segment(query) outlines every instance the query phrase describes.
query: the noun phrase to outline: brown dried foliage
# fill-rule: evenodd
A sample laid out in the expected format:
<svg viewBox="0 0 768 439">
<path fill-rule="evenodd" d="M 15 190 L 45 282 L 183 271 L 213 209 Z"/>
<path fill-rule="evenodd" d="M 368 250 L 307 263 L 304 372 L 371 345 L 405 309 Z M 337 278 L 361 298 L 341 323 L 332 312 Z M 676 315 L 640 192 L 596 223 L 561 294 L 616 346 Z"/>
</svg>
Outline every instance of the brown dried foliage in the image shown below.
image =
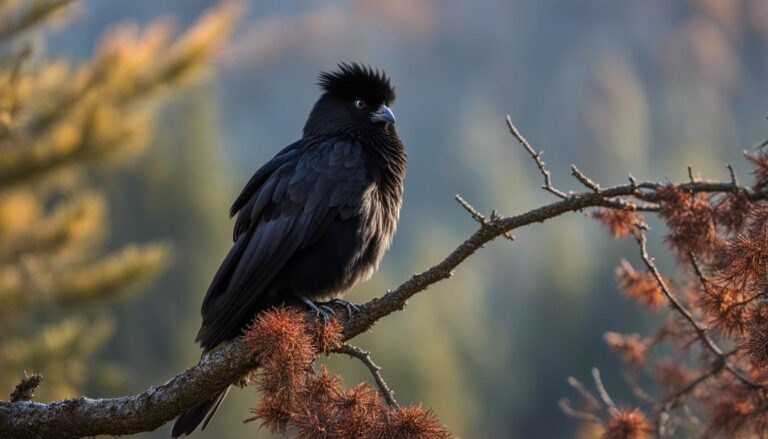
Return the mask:
<svg viewBox="0 0 768 439">
<path fill-rule="evenodd" d="M 381 437 L 410 439 L 425 438 L 445 438 L 450 436 L 439 424 L 438 420 L 434 413 L 430 410 L 424 410 L 416 406 L 411 406 L 389 411 L 387 421 Z"/>
<path fill-rule="evenodd" d="M 716 223 L 728 232 L 732 232 L 740 230 L 745 224 L 749 213 L 753 207 L 752 202 L 740 192 L 736 193 L 732 193 L 722 197 L 715 202 L 713 213 Z"/>
<path fill-rule="evenodd" d="M 705 405 L 708 411 L 710 422 L 706 433 L 710 436 L 727 435 L 731 437 L 742 437 L 751 433 L 758 433 L 755 429 L 760 423 L 754 422 L 759 415 L 759 401 L 754 399 L 752 390 L 728 376 L 722 376 L 712 380 L 709 386 L 701 390 L 701 400 Z M 765 435 L 760 433 L 760 437 Z"/>
<path fill-rule="evenodd" d="M 620 288 L 626 296 L 640 303 L 645 305 L 652 310 L 658 310 L 665 300 L 658 283 L 651 273 L 645 272 L 642 273 L 635 270 L 627 260 L 622 260 L 620 265 L 615 269 L 615 275 Z"/>
<path fill-rule="evenodd" d="M 768 154 L 765 154 L 763 150 L 758 153 L 754 153 L 746 154 L 747 159 L 752 163 L 753 167 L 752 172 L 755 178 L 754 188 L 759 191 L 762 191 L 768 188 Z"/>
<path fill-rule="evenodd" d="M 645 361 L 647 352 L 647 344 L 641 338 L 639 334 L 633 334 L 625 335 L 614 332 L 609 332 L 604 335 L 604 340 L 611 350 L 619 355 L 626 364 L 633 368 L 638 368 L 642 366 Z"/>
<path fill-rule="evenodd" d="M 330 373 L 324 366 L 316 373 L 311 365 L 318 353 L 327 353 L 340 345 L 342 327 L 334 318 L 325 323 L 309 324 L 300 311 L 283 306 L 258 315 L 244 337 L 260 365 L 256 382 L 264 394 L 252 414 L 274 433 L 284 433 L 289 429 L 295 430 L 295 437 L 301 439 L 317 438 L 321 439 L 368 438 L 441 439 L 450 437 L 450 433 L 442 426 L 432 412 L 416 406 L 397 408 L 382 403 L 380 393 L 366 383 L 344 389 L 341 377 Z"/>
<path fill-rule="evenodd" d="M 722 284 L 710 282 L 707 288 L 702 288 L 702 292 L 698 299 L 697 303 L 703 314 L 709 316 L 713 326 L 730 335 L 734 335 L 743 334 L 746 329 L 745 325 L 747 321 L 746 317 L 747 309 L 742 289 L 732 288 L 727 284 Z"/>
<path fill-rule="evenodd" d="M 645 414 L 640 409 L 631 409 L 627 410 L 623 409 L 615 412 L 607 422 L 603 436 L 604 439 L 640 439 L 645 438 L 652 427 Z"/>
<path fill-rule="evenodd" d="M 651 373 L 655 381 L 671 393 L 680 389 L 690 382 L 695 378 L 693 371 L 687 368 L 674 359 L 668 357 L 660 359 L 654 366 Z"/>
<path fill-rule="evenodd" d="M 764 307 L 760 307 L 752 314 L 747 322 L 747 334 L 741 346 L 753 367 L 765 370 L 768 365 L 768 310 Z"/>
<path fill-rule="evenodd" d="M 659 390 L 658 397 L 651 396 L 635 382 L 631 383 L 634 393 L 653 410 L 650 420 L 641 410 L 618 410 L 609 406 L 587 409 L 603 427 L 605 438 L 638 438 L 654 432 L 655 437 L 768 437 L 768 286 L 768 202 L 754 195 L 768 189 L 768 154 L 762 151 L 747 156 L 754 167 L 755 185 L 748 189 L 738 187 L 722 192 L 695 192 L 693 184 L 654 187 L 654 199 L 659 205 L 658 213 L 668 229 L 665 242 L 676 253 L 678 270 L 674 286 L 666 277 L 662 279 L 675 303 L 664 294 L 659 281 L 652 271 L 638 272 L 624 259 L 616 270 L 617 283 L 624 294 L 653 310 L 659 310 L 662 304 L 668 304 L 669 315 L 653 335 L 644 338 L 637 334 L 624 335 L 612 332 L 606 333 L 604 341 L 633 371 L 633 376 L 647 373 Z M 632 224 L 637 224 L 636 213 L 613 208 L 602 209 L 594 215 L 615 236 L 634 235 L 640 243 L 641 229 L 632 230 Z M 608 409 L 609 415 L 606 420 L 600 416 L 600 409 Z M 658 354 L 654 351 L 661 345 L 668 346 Z"/>
<path fill-rule="evenodd" d="M 707 195 L 702 193 L 691 193 L 671 184 L 657 190 L 661 207 L 659 214 L 665 221 L 669 230 L 666 240 L 675 251 L 683 257 L 689 252 L 703 256 L 710 256 L 718 249 L 721 242 L 717 230 L 715 210 L 712 206 Z"/>
<path fill-rule="evenodd" d="M 749 329 L 760 321 L 755 319 L 755 315 L 762 313 L 765 306 L 762 300 L 768 288 L 768 206 L 760 204 L 750 204 L 750 209 L 744 214 L 745 218 L 741 228 L 735 231 L 720 249 L 719 257 L 711 263 L 710 272 L 702 288 L 699 304 L 703 312 L 722 330 L 729 334 L 742 336 L 746 334 L 754 335 L 755 331 Z"/>
<path fill-rule="evenodd" d="M 644 224 L 644 219 L 637 211 L 605 208 L 601 208 L 596 211 L 591 213 L 591 216 L 603 224 L 613 236 L 619 238 L 627 236 L 635 231 L 637 225 Z"/>
</svg>

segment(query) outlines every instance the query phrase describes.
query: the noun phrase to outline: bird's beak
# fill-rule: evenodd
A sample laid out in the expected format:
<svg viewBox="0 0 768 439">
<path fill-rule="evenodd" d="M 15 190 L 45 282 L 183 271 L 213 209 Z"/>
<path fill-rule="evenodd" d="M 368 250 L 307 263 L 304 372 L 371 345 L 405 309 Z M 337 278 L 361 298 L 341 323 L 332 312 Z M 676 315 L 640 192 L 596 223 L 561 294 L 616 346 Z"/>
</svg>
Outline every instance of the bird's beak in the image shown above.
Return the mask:
<svg viewBox="0 0 768 439">
<path fill-rule="evenodd" d="M 371 113 L 371 120 L 375 122 L 379 122 L 390 123 L 395 124 L 395 117 L 392 111 L 383 103 L 375 112 Z"/>
</svg>

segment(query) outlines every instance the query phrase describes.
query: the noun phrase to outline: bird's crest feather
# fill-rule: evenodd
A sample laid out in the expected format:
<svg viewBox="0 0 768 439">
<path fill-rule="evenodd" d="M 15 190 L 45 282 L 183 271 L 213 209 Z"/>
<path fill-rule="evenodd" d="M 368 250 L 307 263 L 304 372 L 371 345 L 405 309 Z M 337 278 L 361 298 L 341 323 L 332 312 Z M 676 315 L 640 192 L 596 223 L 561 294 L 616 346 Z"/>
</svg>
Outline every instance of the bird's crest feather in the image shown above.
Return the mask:
<svg viewBox="0 0 768 439">
<path fill-rule="evenodd" d="M 318 83 L 327 93 L 348 99 L 362 98 L 372 102 L 382 102 L 389 105 L 395 100 L 395 92 L 388 76 L 382 71 L 356 63 L 340 63 L 335 71 L 320 73 Z"/>
</svg>

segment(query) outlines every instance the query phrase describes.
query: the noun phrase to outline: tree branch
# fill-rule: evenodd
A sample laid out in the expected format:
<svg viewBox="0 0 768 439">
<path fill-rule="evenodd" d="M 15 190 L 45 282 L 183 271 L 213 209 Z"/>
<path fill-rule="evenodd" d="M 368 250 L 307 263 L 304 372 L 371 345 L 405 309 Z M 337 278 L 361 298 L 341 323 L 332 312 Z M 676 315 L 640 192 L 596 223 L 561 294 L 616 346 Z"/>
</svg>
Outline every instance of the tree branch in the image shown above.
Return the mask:
<svg viewBox="0 0 768 439">
<path fill-rule="evenodd" d="M 377 366 L 372 360 L 369 352 L 348 344 L 343 344 L 338 348 L 333 351 L 335 352 L 345 354 L 358 359 L 369 369 L 383 397 L 389 406 L 394 407 L 399 407 L 399 406 L 394 397 L 394 393 L 388 386 L 380 373 L 381 367 Z"/>
<path fill-rule="evenodd" d="M 618 408 L 609 395 L 602 381 L 600 373 L 598 368 L 593 367 L 591 371 L 595 385 L 598 391 L 599 396 L 605 405 L 609 413 L 614 416 L 618 412 Z"/>
<path fill-rule="evenodd" d="M 257 366 L 251 353 L 239 337 L 231 343 L 207 355 L 196 365 L 177 375 L 164 384 L 135 395 L 115 398 L 93 399 L 82 397 L 45 404 L 31 401 L 0 402 L 0 431 L 16 438 L 63 438 L 101 435 L 121 435 L 153 430 L 168 422 L 193 405 L 210 397 L 229 385 L 238 381 Z M 521 214 L 507 217 L 494 215 L 481 221 L 479 228 L 440 262 L 423 272 L 415 275 L 393 290 L 360 306 L 359 310 L 351 316 L 339 311 L 343 341 L 348 340 L 370 329 L 380 319 L 396 311 L 404 309 L 408 299 L 438 282 L 451 277 L 452 271 L 487 243 L 516 229 L 535 223 L 541 223 L 569 212 L 578 212 L 586 208 L 605 206 L 634 210 L 637 205 L 620 197 L 625 197 L 647 203 L 654 203 L 660 200 L 658 190 L 668 185 L 655 182 L 638 182 L 632 177 L 629 184 L 604 188 L 581 181 L 589 186 L 589 191 L 566 194 L 552 187 L 550 175 L 540 157 L 520 134 L 508 117 L 507 122 L 511 132 L 534 160 L 545 179 L 545 188 L 559 197 L 558 201 L 536 208 Z M 681 189 L 691 192 L 724 193 L 738 191 L 750 200 L 765 199 L 765 194 L 745 187 L 739 187 L 733 180 L 729 182 L 694 181 L 678 185 Z"/>
<path fill-rule="evenodd" d="M 679 313 L 685 320 L 687 320 L 705 346 L 714 354 L 718 362 L 735 377 L 747 385 L 753 388 L 763 388 L 760 384 L 756 383 L 747 376 L 727 360 L 727 356 L 707 332 L 706 328 L 695 319 L 692 314 L 671 291 L 664 280 L 654 262 L 652 257 L 648 254 L 646 246 L 646 239 L 644 231 L 638 231 L 635 235 L 637 241 L 640 248 L 641 257 L 649 270 L 656 280 L 660 288 L 669 301 L 675 311 Z"/>
<path fill-rule="evenodd" d="M 555 188 L 551 181 L 551 172 L 545 167 L 545 163 L 541 157 L 543 153 L 543 151 L 536 152 L 521 134 L 512 121 L 511 117 L 507 114 L 506 118 L 506 122 L 509 130 L 512 135 L 529 154 L 535 162 L 537 167 L 542 175 L 545 183 L 542 188 L 548 191 L 558 197 L 563 199 L 568 197 L 565 193 Z"/>
</svg>

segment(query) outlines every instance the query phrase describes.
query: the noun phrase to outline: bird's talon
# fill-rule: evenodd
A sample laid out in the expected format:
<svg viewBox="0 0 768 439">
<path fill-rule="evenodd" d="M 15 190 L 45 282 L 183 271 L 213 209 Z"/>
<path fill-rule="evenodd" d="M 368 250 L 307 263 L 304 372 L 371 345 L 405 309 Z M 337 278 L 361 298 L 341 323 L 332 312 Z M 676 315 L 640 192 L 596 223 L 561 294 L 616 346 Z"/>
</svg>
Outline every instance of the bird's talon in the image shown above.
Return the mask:
<svg viewBox="0 0 768 439">
<path fill-rule="evenodd" d="M 352 302 L 341 299 L 332 299 L 329 303 L 337 304 L 345 307 L 347 311 L 348 318 L 351 318 L 354 312 L 360 311 L 360 306 Z"/>
<path fill-rule="evenodd" d="M 325 311 L 326 311 L 326 317 L 329 313 L 330 314 L 334 316 L 336 315 L 335 311 L 329 306 L 324 304 L 320 304 L 322 305 L 319 305 L 319 308 Z M 327 321 L 328 318 L 323 319 Z"/>
<path fill-rule="evenodd" d="M 306 304 L 311 309 L 316 312 L 316 317 L 322 317 L 323 321 L 328 321 L 331 315 L 336 316 L 336 313 L 332 307 L 332 305 L 339 305 L 344 307 L 347 311 L 347 317 L 351 318 L 354 312 L 360 311 L 360 305 L 341 299 L 333 299 L 327 302 L 315 302 L 307 297 L 301 297 L 302 302 Z"/>
<path fill-rule="evenodd" d="M 315 310 L 316 315 L 315 316 L 315 320 L 322 318 L 323 322 L 327 322 L 328 321 L 330 317 L 327 312 L 323 309 L 317 308 L 319 309 Z"/>
<path fill-rule="evenodd" d="M 315 318 L 322 318 L 324 322 L 328 321 L 330 317 L 327 312 L 329 312 L 335 315 L 335 312 L 326 305 L 322 304 L 317 304 L 307 297 L 301 297 L 302 302 L 306 304 L 309 308 L 313 310 L 316 314 Z"/>
</svg>

